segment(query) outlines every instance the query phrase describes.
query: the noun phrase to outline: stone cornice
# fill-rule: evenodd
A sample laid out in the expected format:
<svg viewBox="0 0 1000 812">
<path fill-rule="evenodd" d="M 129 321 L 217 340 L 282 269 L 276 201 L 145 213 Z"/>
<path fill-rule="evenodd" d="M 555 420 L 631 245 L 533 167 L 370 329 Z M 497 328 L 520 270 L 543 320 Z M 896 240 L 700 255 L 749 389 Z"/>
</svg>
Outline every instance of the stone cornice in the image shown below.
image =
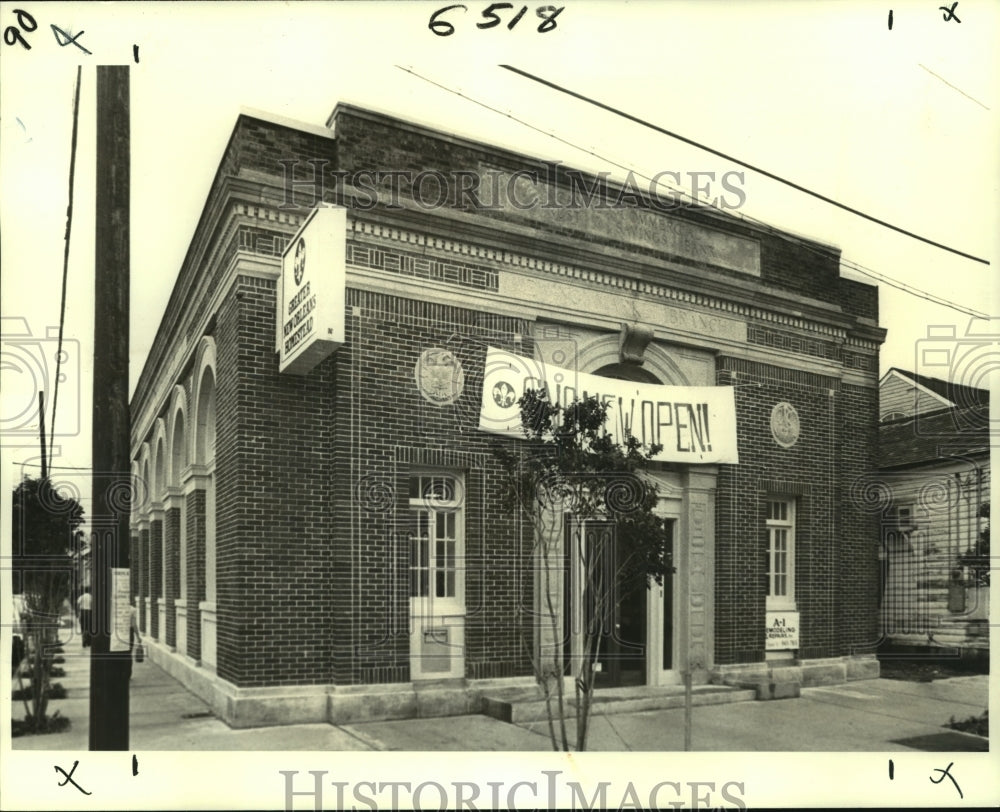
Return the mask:
<svg viewBox="0 0 1000 812">
<path fill-rule="evenodd" d="M 425 250 L 440 251 L 497 263 L 519 272 L 539 272 L 655 298 L 660 298 L 717 311 L 721 314 L 762 321 L 829 336 L 836 340 L 851 341 L 859 346 L 876 346 L 882 342 L 877 334 L 885 332 L 877 327 L 864 330 L 862 335 L 849 337 L 849 333 L 857 333 L 860 326 L 852 317 L 844 316 L 839 308 L 778 291 L 767 290 L 767 297 L 779 304 L 790 305 L 786 310 L 767 308 L 744 303 L 747 299 L 739 297 L 749 285 L 741 280 L 725 280 L 739 286 L 741 291 L 731 291 L 728 297 L 648 280 L 538 257 L 544 251 L 539 241 L 533 242 L 533 255 L 505 248 L 499 248 L 431 235 L 399 226 L 376 222 L 362 217 L 349 218 L 349 232 L 359 238 L 387 239 Z M 629 257 L 628 267 L 644 264 L 642 257 Z M 749 284 L 755 293 L 751 300 L 759 298 L 761 286 Z"/>
</svg>

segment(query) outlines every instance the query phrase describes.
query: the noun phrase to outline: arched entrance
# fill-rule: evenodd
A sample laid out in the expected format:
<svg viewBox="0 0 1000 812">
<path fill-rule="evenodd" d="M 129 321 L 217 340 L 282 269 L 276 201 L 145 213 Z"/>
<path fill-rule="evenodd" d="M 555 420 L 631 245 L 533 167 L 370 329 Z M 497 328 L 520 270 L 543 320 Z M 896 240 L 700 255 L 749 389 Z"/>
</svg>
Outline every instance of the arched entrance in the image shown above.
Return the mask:
<svg viewBox="0 0 1000 812">
<path fill-rule="evenodd" d="M 678 613 L 674 574 L 665 576 L 662 584 L 657 584 L 627 565 L 625 552 L 616 540 L 614 523 L 607 521 L 578 522 L 568 514 L 564 519 L 565 579 L 563 589 L 564 649 L 567 673 L 574 673 L 573 662 L 583 655 L 585 629 L 593 625 L 599 629 L 595 681 L 597 687 L 617 687 L 679 683 L 675 617 Z M 677 559 L 678 530 L 683 503 L 679 474 L 656 470 L 650 474 L 656 482 L 660 497 L 656 512 L 666 520 L 667 554 L 672 563 Z M 599 376 L 650 384 L 663 384 L 657 376 L 635 364 L 612 363 L 603 365 L 592 373 Z"/>
<path fill-rule="evenodd" d="M 634 603 L 626 601 L 615 616 L 601 619 L 607 630 L 607 667 L 602 660 L 599 685 L 677 685 L 688 671 L 694 684 L 708 682 L 713 664 L 714 634 L 714 561 L 717 464 L 660 463 L 646 473 L 658 484 L 657 513 L 666 520 L 672 562 L 676 571 L 660 585 L 654 583 L 638 593 Z M 535 357 L 539 362 L 584 373 L 643 384 L 671 386 L 715 386 L 716 364 L 712 353 L 655 339 L 645 347 L 641 364 L 626 356 L 621 336 L 562 325 L 541 325 L 536 326 Z M 587 542 L 586 529 L 577 530 L 565 520 L 546 532 L 538 546 L 535 612 L 541 620 L 536 633 L 538 660 L 548 668 L 550 654 L 556 655 L 567 677 L 578 675 L 584 649 L 582 629 L 586 608 L 579 558 L 572 548 Z"/>
</svg>

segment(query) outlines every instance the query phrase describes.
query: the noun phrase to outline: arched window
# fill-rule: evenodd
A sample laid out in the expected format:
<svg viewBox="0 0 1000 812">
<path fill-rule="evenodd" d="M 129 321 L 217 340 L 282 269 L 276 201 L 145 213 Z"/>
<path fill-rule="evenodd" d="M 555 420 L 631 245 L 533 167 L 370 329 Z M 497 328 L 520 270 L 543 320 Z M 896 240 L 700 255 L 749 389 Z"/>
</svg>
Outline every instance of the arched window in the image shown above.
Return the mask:
<svg viewBox="0 0 1000 812">
<path fill-rule="evenodd" d="M 207 475 L 205 514 L 205 575 L 206 591 L 205 600 L 210 603 L 216 600 L 216 532 L 215 509 L 215 454 L 216 432 L 215 379 L 213 368 L 206 366 L 203 370 L 198 390 L 196 444 L 195 452 L 196 462 L 205 467 Z"/>
<path fill-rule="evenodd" d="M 154 485 L 155 489 L 154 500 L 162 508 L 163 501 L 167 484 L 166 477 L 166 460 L 165 445 L 162 435 L 156 441 L 154 456 Z M 161 601 L 166 594 L 167 574 L 167 558 L 161 546 L 160 559 L 160 568 L 159 577 L 160 581 L 159 592 L 159 597 Z M 164 635 L 162 627 L 159 634 Z"/>
<path fill-rule="evenodd" d="M 183 471 L 188 466 L 184 410 L 177 408 L 175 412 L 172 436 L 171 475 L 171 486 L 177 488 L 181 487 Z M 187 555 L 186 508 L 185 499 L 181 498 L 180 503 L 180 514 L 178 536 L 178 560 L 179 578 L 178 599 L 183 603 L 187 595 Z"/>
</svg>

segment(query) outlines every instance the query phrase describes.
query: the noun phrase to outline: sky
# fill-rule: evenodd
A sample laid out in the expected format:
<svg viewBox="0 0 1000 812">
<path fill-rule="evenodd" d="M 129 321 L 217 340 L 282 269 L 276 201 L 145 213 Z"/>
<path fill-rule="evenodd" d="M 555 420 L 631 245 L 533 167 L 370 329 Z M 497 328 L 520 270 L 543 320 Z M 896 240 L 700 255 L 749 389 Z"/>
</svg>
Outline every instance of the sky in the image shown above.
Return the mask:
<svg viewBox="0 0 1000 812">
<path fill-rule="evenodd" d="M 951 15 L 936 2 L 567 3 L 552 29 L 540 34 L 534 5 L 514 27 L 476 28 L 488 3 L 469 2 L 440 16 L 455 26 L 451 36 L 436 36 L 428 27 L 430 16 L 448 3 L 0 3 L 5 43 L 0 50 L 0 207 L 3 337 L 0 396 L 4 489 L 19 476 L 21 463 L 37 464 L 37 420 L 32 414 L 40 386 L 52 402 L 50 329 L 58 328 L 76 67 L 83 65 L 62 375 L 53 463 L 71 469 L 89 466 L 93 315 L 95 64 L 131 65 L 131 388 L 137 381 L 239 110 L 248 106 L 321 127 L 338 100 L 372 107 L 440 129 L 590 171 L 640 174 L 743 171 L 746 201 L 736 213 L 841 248 L 844 277 L 875 282 L 856 265 L 920 292 L 917 296 L 880 283 L 881 324 L 889 330 L 880 363 L 982 386 L 1000 354 L 1000 321 L 987 322 L 928 300 L 937 297 L 982 314 L 1000 314 L 998 200 L 1000 128 L 998 114 L 1000 4 L 962 0 Z M 991 263 L 976 261 L 894 232 L 735 164 L 501 69 L 502 63 L 519 67 L 910 231 Z M 924 364 L 926 349 L 950 349 L 950 362 L 933 370 Z"/>
</svg>

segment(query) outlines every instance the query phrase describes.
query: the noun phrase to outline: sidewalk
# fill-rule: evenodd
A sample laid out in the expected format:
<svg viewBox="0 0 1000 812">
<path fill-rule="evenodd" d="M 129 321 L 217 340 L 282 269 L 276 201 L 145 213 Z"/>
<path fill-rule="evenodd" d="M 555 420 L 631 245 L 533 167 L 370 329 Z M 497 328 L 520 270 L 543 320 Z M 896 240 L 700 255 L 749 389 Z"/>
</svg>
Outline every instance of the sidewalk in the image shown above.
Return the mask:
<svg viewBox="0 0 1000 812">
<path fill-rule="evenodd" d="M 987 708 L 988 676 L 971 676 L 921 683 L 886 680 L 870 680 L 829 687 L 803 689 L 801 698 L 698 707 L 694 709 L 692 742 L 694 751 L 818 751 L 983 750 L 986 740 L 940 727 L 953 716 L 962 720 Z M 550 749 L 545 718 L 515 726 L 483 716 L 420 719 L 335 726 L 323 723 L 233 730 L 212 715 L 207 705 L 150 661 L 133 665 L 130 699 L 130 750 L 238 751 L 243 750 L 284 751 L 409 750 L 414 751 L 525 751 Z M 593 718 L 588 749 L 596 751 L 678 751 L 683 749 L 683 708 L 618 714 Z M 73 637 L 66 647 L 65 677 L 55 679 L 67 688 L 67 699 L 53 700 L 49 709 L 71 719 L 72 728 L 64 733 L 13 738 L 13 750 L 86 750 L 88 746 L 89 688 L 89 652 Z M 19 701 L 12 706 L 14 718 L 23 718 L 24 706 Z"/>
</svg>

